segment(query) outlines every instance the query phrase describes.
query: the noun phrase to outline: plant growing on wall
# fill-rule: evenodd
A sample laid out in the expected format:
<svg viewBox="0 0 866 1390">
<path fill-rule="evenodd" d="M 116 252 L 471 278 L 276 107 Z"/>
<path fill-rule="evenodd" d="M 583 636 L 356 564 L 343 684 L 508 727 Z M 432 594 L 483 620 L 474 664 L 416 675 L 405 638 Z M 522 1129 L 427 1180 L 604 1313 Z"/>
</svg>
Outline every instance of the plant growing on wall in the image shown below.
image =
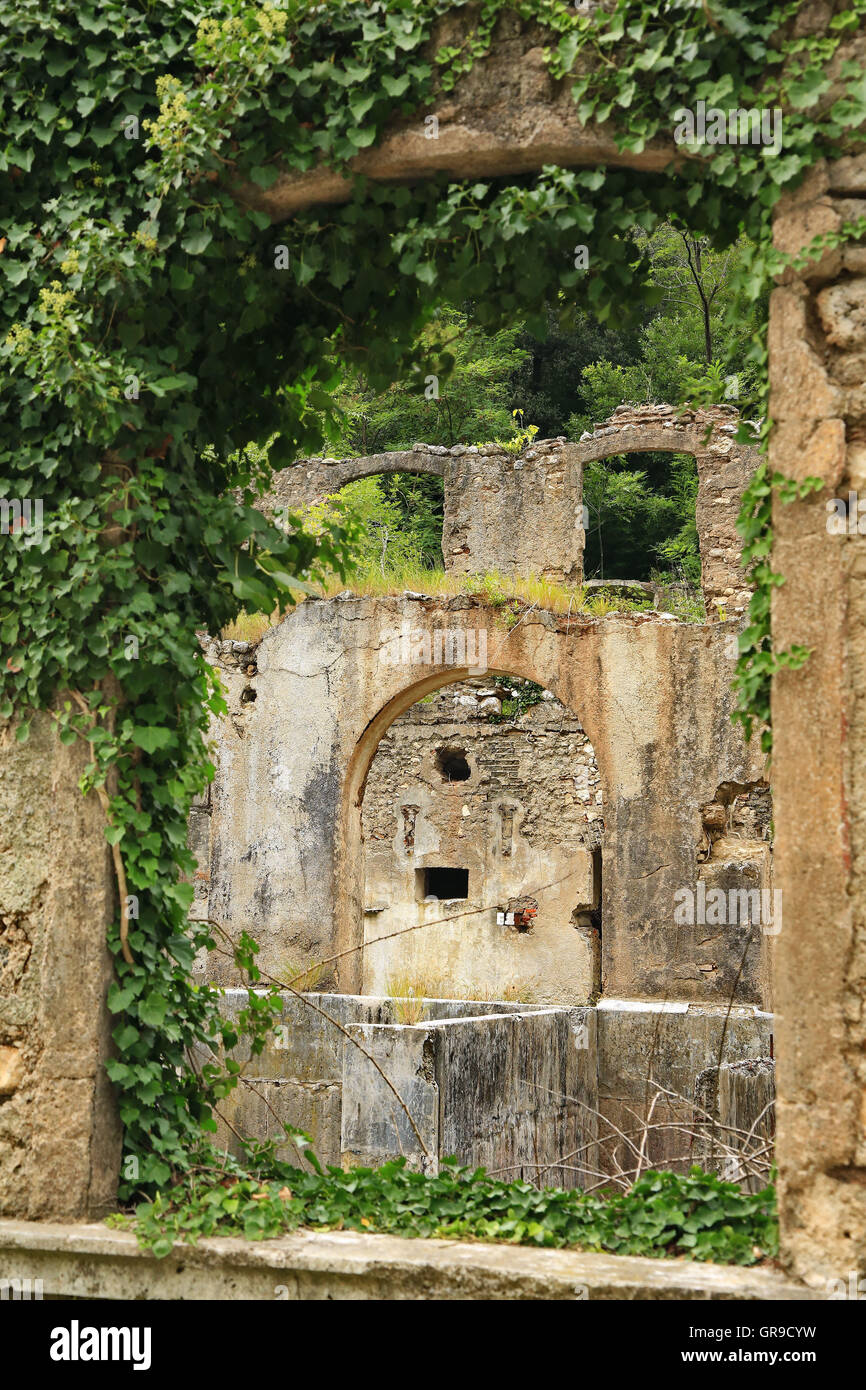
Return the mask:
<svg viewBox="0 0 866 1390">
<path fill-rule="evenodd" d="M 42 503 L 42 525 L 1 537 L 0 636 L 4 656 L 1 713 L 25 739 L 32 710 L 51 708 L 64 741 L 86 740 L 92 753 L 83 785 L 104 797 L 122 904 L 109 938 L 118 973 L 108 1003 L 117 1020 L 111 1064 L 126 1135 L 125 1193 L 153 1191 L 207 1157 L 201 1132 L 213 1129 L 212 1107 L 234 1082 L 231 1064 L 192 1065 L 193 1046 L 230 1047 L 235 1035 L 189 972 L 195 950 L 216 944 L 208 926 L 188 927 L 186 812 L 210 775 L 204 725 L 222 700 L 197 646 L 197 630 L 218 631 L 241 610 L 268 613 L 292 600 L 300 577 L 347 568 L 353 537 L 346 519 L 325 520 L 318 536 L 272 524 L 252 505 L 273 469 L 320 447 L 331 425 L 332 345 L 379 391 L 398 378 L 424 389 L 424 367 L 406 349 L 440 302 L 474 301 L 477 323 L 497 327 L 523 316 L 530 331 L 544 332 L 547 305 L 564 293 L 601 321 L 659 298 L 649 255 L 632 232 L 676 224 L 685 207 L 692 234 L 722 248 L 746 233 L 757 248 L 739 272 L 741 294 L 758 303 L 777 265 L 768 248 L 771 206 L 845 132 L 860 131 L 866 112 L 862 73 L 842 66 L 839 96 L 827 110 L 828 64 L 842 38 L 862 24 L 866 0 L 831 18 L 826 40 L 795 35 L 796 4 L 749 0 L 737 7 L 643 0 L 585 14 L 558 0 L 488 0 L 466 11 L 465 41 L 437 54 L 429 46 L 437 18 L 465 6 L 440 0 L 265 4 L 218 0 L 201 20 L 180 0 L 153 6 L 86 0 L 72 9 L 53 0 L 20 0 L 0 15 L 4 187 L 0 251 L 2 285 L 0 496 Z M 568 82 L 584 122 L 615 121 L 621 149 L 636 152 L 670 128 L 677 107 L 777 105 L 786 111 L 783 154 L 749 145 L 708 145 L 668 175 L 549 167 L 534 176 L 406 187 L 357 183 L 350 202 L 272 226 L 255 193 L 322 161 L 337 169 L 377 141 L 390 118 L 424 112 L 439 75 L 446 88 L 485 53 L 503 11 L 544 26 L 551 74 Z M 762 718 L 770 577 L 758 566 L 759 592 L 741 666 L 741 690 Z M 750 496 L 753 560 L 767 555 L 764 476 Z M 258 1038 L 272 1017 L 267 995 L 252 995 L 244 1021 Z M 256 981 L 254 942 L 237 946 L 237 964 Z M 575 256 L 575 242 L 590 249 L 587 266 Z"/>
</svg>

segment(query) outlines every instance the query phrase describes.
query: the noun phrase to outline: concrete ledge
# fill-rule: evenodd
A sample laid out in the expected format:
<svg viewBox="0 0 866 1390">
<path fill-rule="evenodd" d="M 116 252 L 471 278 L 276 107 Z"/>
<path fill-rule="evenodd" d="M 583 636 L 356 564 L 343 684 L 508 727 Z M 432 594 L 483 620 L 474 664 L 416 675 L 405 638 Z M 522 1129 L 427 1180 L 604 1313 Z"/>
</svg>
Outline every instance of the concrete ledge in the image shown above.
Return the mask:
<svg viewBox="0 0 866 1390">
<path fill-rule="evenodd" d="M 771 1271 L 663 1260 L 439 1240 L 420 1240 L 345 1232 L 300 1232 L 278 1239 L 255 1243 L 236 1238 L 209 1238 L 196 1247 L 180 1244 L 162 1261 L 140 1250 L 133 1235 L 95 1224 L 77 1225 L 0 1221 L 0 1279 L 41 1279 L 43 1295 L 122 1300 L 286 1299 L 291 1300 L 737 1300 L 741 1301 L 814 1300 L 821 1296 Z"/>
</svg>

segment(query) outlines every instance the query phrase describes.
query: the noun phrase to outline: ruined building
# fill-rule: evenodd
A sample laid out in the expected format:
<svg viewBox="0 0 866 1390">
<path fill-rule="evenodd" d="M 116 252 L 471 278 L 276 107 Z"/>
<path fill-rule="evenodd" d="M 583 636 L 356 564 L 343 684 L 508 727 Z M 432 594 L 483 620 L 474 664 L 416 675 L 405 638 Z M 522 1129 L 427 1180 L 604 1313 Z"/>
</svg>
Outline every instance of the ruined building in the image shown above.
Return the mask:
<svg viewBox="0 0 866 1390">
<path fill-rule="evenodd" d="M 780 1260 L 817 1290 L 866 1270 L 866 879 L 865 587 L 861 529 L 828 529 L 828 508 L 866 491 L 866 261 L 862 245 L 833 239 L 864 210 L 866 159 L 842 145 L 784 191 L 773 212 L 774 246 L 792 260 L 771 291 L 769 330 L 769 472 L 792 480 L 820 477 L 825 488 L 773 506 L 773 566 L 786 580 L 772 595 L 772 648 L 807 647 L 809 660 L 772 678 L 774 873 L 785 915 L 755 934 L 710 919 L 690 925 L 682 903 L 714 874 L 754 883 L 767 871 L 767 799 L 762 758 L 731 726 L 729 684 L 742 590 L 733 520 L 749 461 L 731 446 L 732 419 L 719 415 L 712 436 L 662 410 L 590 439 L 528 459 L 418 450 L 408 466 L 443 474 L 450 495 L 445 564 L 518 569 L 577 577 L 580 463 L 624 450 L 691 449 L 699 463 L 698 518 L 709 622 L 687 625 L 639 615 L 563 619 L 536 609 L 508 634 L 485 602 L 402 597 L 305 603 L 252 650 L 211 643 L 211 658 L 225 666 L 232 711 L 218 735 L 219 777 L 191 826 L 201 857 L 196 911 L 257 932 L 272 966 L 285 954 L 332 957 L 316 999 L 398 1080 L 426 1149 L 567 1180 L 598 1134 L 631 1127 L 666 1084 L 653 1124 L 667 1106 L 727 1113 L 738 1095 L 764 1088 L 777 1055 Z M 551 1006 L 512 1000 L 431 1002 L 421 1023 L 400 1022 L 393 1001 L 363 994 L 365 918 L 363 787 L 383 737 L 419 698 L 482 674 L 489 686 L 504 674 L 535 681 L 579 721 L 596 755 L 602 793 L 601 992 L 596 1004 Z M 120 1164 L 120 1117 L 104 1068 L 115 1020 L 105 1006 L 112 965 L 104 937 L 118 907 L 98 800 L 78 790 L 88 751 L 60 744 L 49 712 L 38 712 L 27 744 L 6 741 L 0 789 L 8 849 L 1 882 L 6 953 L 2 981 L 0 1211 L 35 1226 L 14 1233 L 20 1273 L 60 1266 L 61 1248 L 40 1223 L 87 1218 L 112 1206 Z M 669 170 L 678 149 L 662 131 L 641 150 L 618 141 L 615 122 L 583 124 L 568 81 L 553 79 L 543 57 L 549 36 L 506 14 L 487 57 L 458 79 L 437 141 L 427 140 L 419 113 L 396 117 L 380 141 L 352 162 L 371 182 L 463 180 L 560 167 L 614 166 L 644 174 Z M 319 1132 L 323 1156 L 404 1151 L 415 1161 L 429 1162 L 392 1094 L 359 1093 L 365 1058 L 307 1003 L 287 1000 L 280 1040 L 246 1072 L 278 1111 Z M 324 165 L 246 189 L 247 201 L 278 225 L 299 211 L 353 197 L 352 176 Z M 434 645 L 448 627 L 489 631 L 488 670 L 384 662 L 404 621 Z M 408 463 L 391 458 L 305 464 L 282 479 L 284 500 L 331 492 L 354 476 Z M 831 33 L 828 7 L 805 3 L 790 22 L 810 52 Z M 247 1129 L 265 1132 L 269 1113 L 252 1091 L 245 1091 Z M 50 1286 L 89 1296 L 107 1287 L 76 1272 Z M 440 42 L 464 42 L 460 15 L 445 15 Z M 542 1123 L 560 1172 L 544 1171 Z M 862 35 L 854 31 L 844 57 L 862 59 Z M 544 1115 L 538 1097 L 574 1097 Z M 199 969 L 233 983 L 213 960 Z M 543 486 L 557 451 L 564 469 Z M 766 985 L 772 951 L 774 1018 Z M 382 1261 L 368 1257 L 377 1291 Z"/>
<path fill-rule="evenodd" d="M 774 933 L 769 796 L 756 740 L 748 748 L 729 714 L 738 625 L 747 601 L 734 522 L 756 454 L 735 442 L 736 414 L 724 406 L 678 417 L 670 406 L 625 407 L 577 444 L 543 441 L 515 456 L 496 446 L 415 449 L 363 459 L 303 461 L 279 475 L 265 506 L 311 503 L 359 477 L 389 471 L 437 472 L 445 481 L 444 560 L 451 571 L 535 574 L 573 583 L 582 579 L 584 464 L 613 453 L 662 450 L 694 453 L 699 475 L 697 511 L 707 622 L 690 624 L 660 611 L 557 615 L 530 604 L 511 628 L 483 597 L 412 594 L 306 600 L 256 644 L 212 640 L 207 648 L 228 689 L 229 714 L 216 727 L 217 775 L 206 802 L 195 810 L 190 834 L 200 862 L 194 914 L 257 936 L 263 969 L 283 981 L 316 962 L 314 994 L 285 997 L 283 1026 L 232 1104 L 237 1129 L 267 1137 L 279 1116 L 308 1129 L 328 1162 L 376 1162 L 399 1152 L 429 1169 L 445 1154 L 537 1180 L 575 1183 L 623 1163 L 613 1136 L 653 1110 L 647 1153 L 656 1162 L 695 1161 L 699 1131 L 716 1112 L 718 1068 L 773 1057 L 770 969 Z M 228 988 L 225 1008 L 238 1007 L 233 966 L 220 954 L 197 968 Z M 749 1111 L 749 1071 L 737 1089 L 737 1129 Z M 329 1019 L 364 1041 L 358 1050 Z M 409 1113 L 399 1110 L 383 1072 Z"/>
</svg>

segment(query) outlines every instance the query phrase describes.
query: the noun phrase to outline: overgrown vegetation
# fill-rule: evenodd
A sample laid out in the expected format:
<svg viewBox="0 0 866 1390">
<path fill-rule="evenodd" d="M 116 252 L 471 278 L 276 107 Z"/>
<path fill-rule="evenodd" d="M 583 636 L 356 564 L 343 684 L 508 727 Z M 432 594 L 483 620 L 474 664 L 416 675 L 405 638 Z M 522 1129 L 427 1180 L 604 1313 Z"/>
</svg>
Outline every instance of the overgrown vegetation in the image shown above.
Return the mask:
<svg viewBox="0 0 866 1390">
<path fill-rule="evenodd" d="M 380 597 L 410 592 L 445 598 L 464 594 L 474 596 L 498 610 L 506 626 L 512 626 L 531 608 L 543 609 L 567 619 L 598 618 L 611 614 L 648 611 L 652 605 L 649 595 L 638 597 L 607 589 L 596 591 L 581 585 L 570 586 L 536 576 L 504 575 L 495 571 L 479 574 L 461 574 L 453 571 L 431 570 L 417 563 L 407 562 L 381 572 L 377 567 L 353 571 L 348 580 L 341 575 L 329 575 L 315 586 L 315 593 L 330 597 L 339 592 L 350 592 L 360 597 Z M 273 613 L 242 613 L 223 629 L 222 637 L 242 641 L 257 641 L 284 616 L 278 607 Z M 689 595 L 671 589 L 664 598 L 665 609 L 686 621 L 702 621 L 703 606 L 696 607 Z"/>
<path fill-rule="evenodd" d="M 189 1220 L 202 1229 L 224 1201 L 242 1229 L 267 1234 L 270 1206 L 244 1179 L 234 1193 L 213 1178 L 223 1159 L 208 1146 L 214 1107 L 237 1080 L 227 1065 L 192 1065 L 192 1047 L 231 1048 L 234 1028 L 220 1017 L 215 993 L 191 982 L 195 951 L 217 945 L 212 926 L 188 924 L 186 814 L 212 774 L 205 741 L 207 718 L 224 707 L 195 635 L 294 601 L 300 580 L 347 573 L 355 536 L 345 514 L 315 535 L 269 524 L 253 505 L 273 469 L 340 436 L 334 360 L 364 373 L 365 390 L 381 393 L 398 380 L 421 400 L 428 375 L 449 377 L 448 323 L 433 323 L 435 305 L 473 303 L 473 326 L 491 331 L 519 323 L 539 340 L 566 302 L 603 324 L 634 320 L 665 297 L 646 239 L 668 226 L 721 251 L 745 247 L 729 291 L 758 316 L 778 261 L 769 248 L 772 204 L 844 134 L 850 143 L 866 119 L 866 93 L 858 65 L 841 69 L 843 92 L 827 110 L 829 64 L 840 38 L 863 23 L 866 0 L 856 0 L 830 20 L 828 38 L 795 35 L 796 4 L 749 0 L 737 6 L 644 0 L 586 13 L 559 0 L 484 0 L 464 46 L 427 60 L 435 19 L 462 6 L 445 0 L 264 4 L 217 0 L 202 19 L 181 0 L 145 6 L 112 0 L 19 0 L 0 15 L 4 194 L 0 231 L 2 298 L 0 495 L 44 502 L 44 529 L 20 531 L 0 544 L 1 714 L 25 740 L 33 710 L 51 709 L 64 742 L 86 741 L 92 754 L 81 787 L 110 797 L 106 834 L 116 854 L 120 911 L 109 935 L 117 973 L 109 998 L 116 1052 L 109 1063 L 125 1132 L 123 1197 L 166 1191 L 141 1219 L 171 1229 L 173 1203 L 187 1193 Z M 785 154 L 747 145 L 712 145 L 666 174 L 548 167 L 536 176 L 394 187 L 357 182 L 351 201 L 274 226 L 237 188 L 269 189 L 284 170 L 303 174 L 320 159 L 336 168 L 376 142 L 388 120 L 427 108 L 436 67 L 449 84 L 484 52 L 503 10 L 540 22 L 550 34 L 550 72 L 569 81 L 583 121 L 616 119 L 620 149 L 635 152 L 669 127 L 677 106 L 784 107 Z M 763 717 L 773 655 L 769 650 L 766 473 L 746 502 L 759 586 L 739 668 L 746 713 Z M 745 354 L 758 384 L 756 414 L 764 413 L 766 350 L 762 331 Z M 246 938 L 229 949 L 246 980 L 257 981 L 254 946 Z M 242 1021 L 259 1044 L 270 1010 L 253 996 Z M 422 362 L 412 348 L 427 324 L 437 330 Z M 590 247 L 589 270 L 575 265 L 575 242 Z M 491 1234 L 487 1216 L 478 1216 L 474 1234 Z"/>
<path fill-rule="evenodd" d="M 399 1024 L 416 1024 L 425 1020 L 427 1013 L 425 999 L 438 996 L 438 990 L 434 981 L 402 971 L 390 974 L 386 981 L 386 992 L 389 998 L 394 1021 Z"/>
<path fill-rule="evenodd" d="M 776 1256 L 779 1240 L 773 1187 L 749 1195 L 694 1166 L 686 1176 L 649 1170 L 627 1192 L 601 1197 L 571 1189 L 537 1188 L 525 1182 L 498 1182 L 486 1176 L 483 1169 L 472 1171 L 447 1162 L 434 1178 L 408 1170 L 401 1159 L 378 1168 L 309 1172 L 271 1162 L 262 1176 L 228 1173 L 216 1183 L 212 1176 L 191 1176 L 183 1186 L 138 1207 L 134 1217 L 110 1217 L 111 1224 L 134 1228 L 141 1244 L 162 1258 L 170 1253 L 174 1240 L 194 1241 L 208 1235 L 238 1235 L 255 1240 L 282 1235 L 302 1227 L 392 1233 L 400 1236 L 469 1239 L 630 1255 L 673 1257 L 747 1265 Z"/>
</svg>

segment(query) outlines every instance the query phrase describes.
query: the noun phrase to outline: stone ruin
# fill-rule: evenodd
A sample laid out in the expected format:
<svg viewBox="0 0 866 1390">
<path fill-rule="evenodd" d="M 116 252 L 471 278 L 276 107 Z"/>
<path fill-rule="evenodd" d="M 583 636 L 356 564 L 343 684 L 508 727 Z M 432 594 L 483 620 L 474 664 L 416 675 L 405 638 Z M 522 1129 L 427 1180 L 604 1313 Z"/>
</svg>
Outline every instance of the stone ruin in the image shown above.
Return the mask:
<svg viewBox="0 0 866 1390">
<path fill-rule="evenodd" d="M 709 1109 L 706 1077 L 722 1067 L 772 1056 L 771 974 L 774 932 L 770 796 L 760 755 L 732 723 L 731 678 L 747 591 L 733 523 L 758 454 L 735 441 L 739 420 L 729 406 L 690 411 L 651 405 L 623 408 L 579 442 L 541 441 L 515 456 L 499 446 L 428 447 L 358 459 L 303 461 L 277 475 L 263 507 L 302 507 L 361 477 L 392 471 L 433 472 L 444 478 L 443 555 L 446 569 L 466 574 L 490 570 L 580 584 L 584 537 L 582 483 L 584 464 L 622 451 L 692 452 L 699 467 L 697 514 L 707 621 L 692 624 L 656 610 L 558 614 L 529 604 L 512 628 L 481 594 L 308 598 L 256 643 L 209 639 L 205 651 L 222 676 L 230 710 L 214 727 L 217 778 L 191 818 L 191 841 L 199 860 L 193 915 L 257 937 L 263 970 L 282 981 L 322 961 L 297 994 L 283 992 L 283 1031 L 257 1060 L 225 1111 L 235 1131 L 273 1138 L 277 1116 L 309 1131 L 326 1162 L 371 1164 L 399 1154 L 430 1172 L 445 1155 L 535 1182 L 572 1184 L 626 1171 L 629 1133 L 651 1116 L 646 1161 L 673 1166 L 692 1163 L 698 1150 L 720 1167 L 750 1129 L 747 1070 L 736 1094 L 736 1124 L 720 1095 Z M 225 1009 L 236 1009 L 240 981 L 224 954 L 197 962 L 199 974 L 227 988 Z M 515 682 L 534 682 L 536 703 L 521 713 L 512 708 Z M 764 1074 L 754 1100 L 765 1106 Z"/>
<path fill-rule="evenodd" d="M 506 998 L 509 992 L 540 1004 L 584 1004 L 600 987 L 600 876 L 603 817 L 601 785 L 594 751 L 578 720 L 548 692 L 522 715 L 502 713 L 509 703 L 509 688 L 478 678 L 445 687 L 396 718 L 372 761 L 364 795 L 364 993 L 386 994 L 401 980 L 418 981 L 427 995 L 449 990 L 467 998 Z M 424 930 L 422 924 L 442 917 L 444 899 L 448 911 L 478 914 Z"/>
<path fill-rule="evenodd" d="M 349 483 L 371 475 L 401 472 L 438 475 L 446 482 L 442 552 L 446 570 L 464 574 L 494 570 L 511 575 L 533 574 L 558 582 L 581 583 L 584 552 L 583 469 L 587 463 L 625 452 L 685 452 L 695 456 L 699 482 L 696 513 L 702 565 L 702 587 L 708 612 L 714 617 L 717 606 L 739 612 L 748 605 L 749 593 L 740 564 L 740 545 L 735 526 L 741 495 L 758 462 L 757 450 L 734 439 L 741 421 L 734 407 L 720 406 L 682 410 L 650 403 L 639 406 L 623 405 L 574 445 L 561 438 L 537 441 L 517 456 L 498 444 L 446 447 L 417 443 L 409 450 L 348 459 L 303 459 L 277 476 L 264 506 L 298 508 L 323 499 Z"/>
<path fill-rule="evenodd" d="M 866 1270 L 866 971 L 864 639 L 866 612 L 861 526 L 830 533 L 826 508 L 866 489 L 864 365 L 866 358 L 866 255 L 861 244 L 833 245 L 833 234 L 864 211 L 866 159 L 841 147 L 780 198 L 773 214 L 775 246 L 795 257 L 823 235 L 826 249 L 785 269 L 769 296 L 770 471 L 791 479 L 820 476 L 825 490 L 773 508 L 773 565 L 786 579 L 773 595 L 773 645 L 807 647 L 810 660 L 772 680 L 774 881 L 785 897 L 784 929 L 761 943 L 774 954 L 775 1043 L 755 1016 L 743 1076 L 731 1062 L 729 1085 L 698 1009 L 719 1029 L 720 983 L 755 1001 L 762 970 L 730 965 L 732 933 L 672 925 L 670 895 L 718 860 L 744 806 L 743 840 L 766 852 L 763 768 L 729 729 L 730 621 L 691 628 L 631 617 L 569 623 L 536 611 L 509 636 L 507 672 L 543 683 L 584 726 L 596 754 L 603 790 L 602 995 L 591 1015 L 625 1015 L 636 1032 L 596 1054 L 600 1108 L 610 1115 L 646 1102 L 648 1069 L 682 1077 L 681 1092 L 718 1065 L 716 1091 L 742 1115 L 740 1091 L 777 1055 L 780 1258 L 788 1271 L 824 1291 Z M 0 981 L 0 1208 L 7 1223 L 81 1220 L 111 1208 L 120 1164 L 120 1122 L 105 1071 L 112 1019 L 104 1005 L 112 968 L 104 936 L 117 908 L 99 806 L 78 792 L 86 754 L 59 743 L 49 713 L 38 713 L 27 746 L 7 739 L 0 771 L 0 802 L 8 852 L 0 868 L 2 969 Z M 425 669 L 397 681 L 390 669 L 366 703 L 359 688 L 376 636 L 371 602 L 305 604 L 288 620 L 293 640 L 276 629 L 253 652 L 211 643 L 211 658 L 227 666 L 232 709 L 223 731 L 220 781 L 196 812 L 193 829 L 205 861 L 197 886 L 228 920 L 255 922 L 309 947 L 339 937 L 339 990 L 362 988 L 356 948 L 363 938 L 361 795 L 377 742 L 410 704 L 470 671 Z M 638 152 L 618 145 L 615 122 L 582 124 L 567 81 L 554 80 L 544 62 L 547 34 L 510 13 L 503 17 L 489 56 L 437 100 L 441 138 L 427 141 L 418 114 L 395 116 L 380 141 L 353 160 L 352 171 L 379 182 L 471 179 L 559 166 L 610 166 L 664 174 L 679 152 L 662 132 Z M 286 170 L 268 190 L 250 183 L 237 196 L 278 223 L 302 210 L 352 197 L 352 175 L 321 166 L 309 171 Z M 388 622 L 404 617 L 429 629 L 466 611 L 405 598 L 380 602 Z M 59 1261 L 60 1240 L 39 1224 L 15 1235 L 31 1271 L 42 1247 Z M 808 1 L 793 19 L 796 33 L 813 45 L 828 31 L 828 7 Z M 720 522 L 702 530 L 705 584 L 734 534 Z M 688 1271 L 684 1297 L 715 1297 L 720 1270 L 701 1285 L 697 1266 Z M 445 15 L 436 42 L 463 42 L 459 15 Z M 322 717 L 332 675 L 346 708 Z M 265 741 L 249 694 L 256 687 L 270 732 Z M 718 591 L 740 592 L 742 577 L 731 567 Z M 92 1261 L 73 1291 L 93 1296 Z M 845 56 L 863 57 L 859 31 L 845 41 Z M 255 1294 L 271 1297 L 274 1271 L 266 1269 Z M 236 822 L 241 852 L 232 852 L 225 817 Z M 151 1268 L 141 1289 L 149 1297 L 158 1277 Z M 106 1232 L 86 1249 L 103 1255 Z M 22 1270 L 16 1244 L 6 1268 Z M 525 1264 L 511 1286 L 522 1296 Z"/>
</svg>

